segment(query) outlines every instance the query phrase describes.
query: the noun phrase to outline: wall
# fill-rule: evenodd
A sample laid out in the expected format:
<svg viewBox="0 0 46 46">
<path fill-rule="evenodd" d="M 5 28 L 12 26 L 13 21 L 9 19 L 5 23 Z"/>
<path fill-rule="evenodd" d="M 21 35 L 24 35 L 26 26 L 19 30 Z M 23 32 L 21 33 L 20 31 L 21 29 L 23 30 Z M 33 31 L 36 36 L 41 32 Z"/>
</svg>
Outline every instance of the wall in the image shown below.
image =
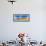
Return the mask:
<svg viewBox="0 0 46 46">
<path fill-rule="evenodd" d="M 45 11 L 46 13 L 45 4 L 45 0 L 44 1 L 42 0 L 17 0 L 16 3 L 13 4 L 13 5 L 9 2 L 6 0 L 0 0 L 0 40 L 8 40 L 15 39 L 17 36 L 18 32 L 25 32 L 31 35 L 31 38 L 37 40 L 37 41 L 44 40 L 42 41 L 46 40 L 46 36 L 44 35 L 46 35 L 45 31 L 46 33 L 46 27 L 45 29 L 46 25 L 46 20 L 45 22 L 46 18 L 46 14 Z M 32 21 L 30 22 L 13 22 L 13 14 L 21 14 L 19 13 L 23 14 L 22 13 L 26 14 L 24 13 L 29 13 L 32 17 Z"/>
</svg>

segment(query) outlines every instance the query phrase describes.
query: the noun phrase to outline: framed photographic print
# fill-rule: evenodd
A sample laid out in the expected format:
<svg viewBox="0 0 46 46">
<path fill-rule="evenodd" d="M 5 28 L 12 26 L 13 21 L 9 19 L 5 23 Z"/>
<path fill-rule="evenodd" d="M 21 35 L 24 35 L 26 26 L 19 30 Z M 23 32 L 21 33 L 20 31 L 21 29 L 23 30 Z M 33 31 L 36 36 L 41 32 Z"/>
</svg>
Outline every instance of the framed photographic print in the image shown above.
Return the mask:
<svg viewBox="0 0 46 46">
<path fill-rule="evenodd" d="M 13 14 L 13 22 L 29 22 L 30 20 L 30 14 Z"/>
</svg>

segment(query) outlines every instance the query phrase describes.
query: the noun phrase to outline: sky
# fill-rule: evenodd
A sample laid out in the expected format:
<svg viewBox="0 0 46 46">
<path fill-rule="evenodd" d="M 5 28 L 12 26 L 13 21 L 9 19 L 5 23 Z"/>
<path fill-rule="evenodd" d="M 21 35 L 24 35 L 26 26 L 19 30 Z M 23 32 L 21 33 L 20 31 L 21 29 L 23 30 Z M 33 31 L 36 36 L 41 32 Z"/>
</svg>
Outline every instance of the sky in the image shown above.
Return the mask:
<svg viewBox="0 0 46 46">
<path fill-rule="evenodd" d="M 45 6 L 46 8 L 45 4 L 45 0 L 16 0 L 16 4 L 15 2 L 13 5 L 9 2 L 7 1 L 9 0 L 0 0 L 0 41 L 5 40 L 15 40 L 15 39 L 17 36 L 19 32 L 24 32 L 30 34 L 32 39 L 34 40 L 41 41 L 41 40 L 45 41 L 46 39 L 46 11 Z M 31 17 L 32 15 L 32 21 L 28 22 L 13 22 L 13 14 L 30 14 Z"/>
</svg>

